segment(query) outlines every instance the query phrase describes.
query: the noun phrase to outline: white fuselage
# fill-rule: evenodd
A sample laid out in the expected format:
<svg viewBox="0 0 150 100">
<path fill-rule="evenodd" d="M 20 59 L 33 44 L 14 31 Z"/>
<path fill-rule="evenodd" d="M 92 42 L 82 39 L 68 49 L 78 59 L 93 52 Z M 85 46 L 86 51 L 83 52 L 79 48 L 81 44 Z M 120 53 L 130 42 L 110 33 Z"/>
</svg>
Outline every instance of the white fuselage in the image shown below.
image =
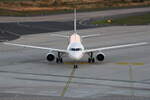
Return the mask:
<svg viewBox="0 0 150 100">
<path fill-rule="evenodd" d="M 84 48 L 81 42 L 81 39 L 79 35 L 75 33 L 74 34 L 70 36 L 70 40 L 67 50 L 69 54 L 69 57 L 75 60 L 80 60 L 83 56 Z"/>
</svg>

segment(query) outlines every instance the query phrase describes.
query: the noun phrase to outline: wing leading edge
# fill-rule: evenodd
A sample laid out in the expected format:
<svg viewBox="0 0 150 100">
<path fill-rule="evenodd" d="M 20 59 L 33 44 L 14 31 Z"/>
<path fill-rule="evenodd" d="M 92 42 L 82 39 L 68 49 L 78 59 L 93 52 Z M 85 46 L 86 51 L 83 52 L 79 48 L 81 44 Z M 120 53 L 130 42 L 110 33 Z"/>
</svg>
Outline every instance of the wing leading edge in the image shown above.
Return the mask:
<svg viewBox="0 0 150 100">
<path fill-rule="evenodd" d="M 92 49 L 85 50 L 85 53 L 89 52 L 93 52 L 105 50 L 115 49 L 120 48 L 131 47 L 135 46 L 139 46 L 149 44 L 146 42 L 139 42 L 141 43 L 128 44 L 122 45 L 112 46 L 108 47 L 104 47 L 100 48 Z"/>
<path fill-rule="evenodd" d="M 24 47 L 37 49 L 48 50 L 56 52 L 62 52 L 67 53 L 67 50 L 64 50 L 52 48 L 44 47 L 34 46 L 28 45 L 18 44 L 12 43 L 4 42 L 5 45 L 9 45 L 16 46 Z"/>
</svg>

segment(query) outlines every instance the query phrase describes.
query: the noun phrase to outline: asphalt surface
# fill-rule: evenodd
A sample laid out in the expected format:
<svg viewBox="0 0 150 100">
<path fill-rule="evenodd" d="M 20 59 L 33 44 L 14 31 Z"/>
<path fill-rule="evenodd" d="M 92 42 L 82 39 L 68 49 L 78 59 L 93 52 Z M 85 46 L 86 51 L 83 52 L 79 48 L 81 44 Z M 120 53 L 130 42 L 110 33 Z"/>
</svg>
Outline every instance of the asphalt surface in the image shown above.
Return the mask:
<svg viewBox="0 0 150 100">
<path fill-rule="evenodd" d="M 150 45 L 141 46 L 132 48 L 120 49 L 109 51 L 104 51 L 106 58 L 103 63 L 97 62 L 94 64 L 88 64 L 86 55 L 79 63 L 79 69 L 76 70 L 74 74 L 71 82 L 68 89 L 66 91 L 64 97 L 68 97 L 81 98 L 85 99 L 90 98 L 94 99 L 112 95 L 121 95 L 128 96 L 132 95 L 145 97 L 149 97 L 150 93 L 150 88 L 149 77 L 150 73 L 149 69 L 150 49 Z M 56 96 L 61 96 L 63 90 L 66 83 L 67 82 L 73 67 L 73 64 L 70 63 L 73 61 L 66 57 L 64 57 L 64 64 L 57 64 L 54 62 L 47 62 L 45 58 L 48 51 L 26 48 L 10 46 L 6 46 L 1 43 L 0 54 L 0 93 L 16 93 L 28 95 Z M 129 43 L 142 42 L 149 42 L 150 32 L 149 26 L 118 26 L 114 27 L 98 28 L 91 29 L 79 30 L 81 35 L 89 34 L 94 33 L 100 33 L 102 36 L 84 40 L 83 43 L 86 48 L 93 48 L 97 47 L 117 45 Z M 12 42 L 15 43 L 27 44 L 48 47 L 63 48 L 64 50 L 67 46 L 67 40 L 63 38 L 53 37 L 50 36 L 51 32 L 46 34 L 42 34 L 26 35 Z M 65 34 L 71 31 L 62 31 L 60 32 L 54 32 L 54 34 Z M 131 65 L 117 64 L 120 62 L 127 62 L 132 64 Z M 141 63 L 143 64 L 137 65 L 131 63 Z"/>
<path fill-rule="evenodd" d="M 150 100 L 150 66 L 150 61 L 149 63 L 150 55 L 150 44 L 147 45 L 129 48 L 104 51 L 103 52 L 106 56 L 104 62 L 97 62 L 93 64 L 88 64 L 87 62 L 88 56 L 85 56 L 79 63 L 78 61 L 79 68 L 73 71 L 73 61 L 67 57 L 64 57 L 64 64 L 57 64 L 54 62 L 48 62 L 46 59 L 46 55 L 49 51 L 35 49 L 10 46 L 4 45 L 1 41 L 0 46 L 0 99 L 9 100 L 17 100 L 48 99 L 59 100 L 78 99 L 89 100 L 93 99 L 100 100 L 121 100 Z M 10 34 L 15 34 L 18 39 L 10 42 L 16 43 L 32 45 L 62 49 L 66 49 L 68 41 L 64 38 L 60 38 L 51 36 L 51 34 L 62 34 L 67 35 L 72 33 L 71 27 L 72 22 L 67 21 L 68 23 L 64 24 L 60 22 L 56 25 L 46 21 L 47 22 L 42 22 L 4 23 L 0 24 L 1 29 Z M 93 48 L 116 45 L 131 43 L 142 42 L 146 42 L 150 43 L 150 25 L 140 25 L 138 26 L 118 26 L 95 28 L 94 27 L 80 28 L 80 25 L 78 31 L 80 35 L 88 35 L 92 33 L 101 34 L 99 37 L 90 38 L 83 40 L 83 43 L 86 48 Z M 64 88 L 68 82 L 69 84 L 67 89 Z M 34 34 L 36 33 L 44 33 L 42 34 Z M 68 80 L 72 77 L 69 83 Z M 2 32 L 3 34 L 7 36 L 6 34 Z M 3 37 L 2 39 L 7 40 Z"/>
<path fill-rule="evenodd" d="M 65 22 L 51 21 L 49 22 L 47 21 L 43 22 L 24 22 L 16 23 L 18 22 L 8 23 L 0 23 L 0 41 L 11 40 L 17 39 L 18 38 L 22 35 L 37 34 L 41 33 L 56 32 L 69 30 L 73 30 L 73 21 L 63 21 Z M 90 26 L 79 24 L 79 20 L 77 23 L 77 29 L 80 29 L 93 28 L 97 26 Z"/>
<path fill-rule="evenodd" d="M 73 14 L 71 13 L 69 14 L 63 14 L 46 16 L 42 16 L 26 17 L 13 17 L 1 16 L 0 19 L 0 41 L 13 40 L 18 38 L 22 35 L 34 34 L 51 32 L 55 32 L 68 30 L 72 30 L 73 28 Z M 82 12 L 77 13 L 77 20 L 78 18 L 77 24 L 77 28 L 79 29 L 94 28 L 99 26 L 91 25 L 90 23 L 91 21 L 99 19 L 112 18 L 128 16 L 140 14 L 148 12 L 150 12 L 150 7 L 147 7 L 143 8 L 132 8 L 126 9 L 108 10 L 104 11 L 86 12 Z"/>
</svg>

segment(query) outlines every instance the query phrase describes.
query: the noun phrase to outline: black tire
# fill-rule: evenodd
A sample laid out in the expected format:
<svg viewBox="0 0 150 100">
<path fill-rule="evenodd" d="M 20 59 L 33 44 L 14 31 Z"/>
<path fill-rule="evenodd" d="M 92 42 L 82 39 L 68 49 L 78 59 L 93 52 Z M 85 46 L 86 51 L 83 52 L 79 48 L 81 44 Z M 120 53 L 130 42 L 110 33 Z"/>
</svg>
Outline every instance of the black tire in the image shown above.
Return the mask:
<svg viewBox="0 0 150 100">
<path fill-rule="evenodd" d="M 74 65 L 74 69 L 77 69 L 79 67 L 76 65 Z"/>
<path fill-rule="evenodd" d="M 91 58 L 88 58 L 88 63 L 91 63 Z"/>
<path fill-rule="evenodd" d="M 59 58 L 57 58 L 56 61 L 56 63 L 59 63 Z"/>
<path fill-rule="evenodd" d="M 93 57 L 92 59 L 92 63 L 95 63 L 95 59 Z"/>
<path fill-rule="evenodd" d="M 63 63 L 63 59 L 61 57 L 60 59 L 60 63 Z"/>
</svg>

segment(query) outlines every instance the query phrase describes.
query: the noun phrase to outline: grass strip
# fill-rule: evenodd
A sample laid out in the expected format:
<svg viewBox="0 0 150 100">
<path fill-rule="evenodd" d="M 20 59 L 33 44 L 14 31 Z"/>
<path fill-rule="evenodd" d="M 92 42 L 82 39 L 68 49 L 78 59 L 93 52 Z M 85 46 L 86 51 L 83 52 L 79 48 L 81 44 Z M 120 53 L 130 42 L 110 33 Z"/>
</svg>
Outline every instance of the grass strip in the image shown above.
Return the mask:
<svg viewBox="0 0 150 100">
<path fill-rule="evenodd" d="M 102 25 L 136 25 L 149 24 L 150 22 L 150 13 L 146 13 L 146 14 L 139 15 L 135 15 L 121 18 L 112 19 L 108 19 L 98 20 L 91 22 L 91 24 Z"/>
</svg>

